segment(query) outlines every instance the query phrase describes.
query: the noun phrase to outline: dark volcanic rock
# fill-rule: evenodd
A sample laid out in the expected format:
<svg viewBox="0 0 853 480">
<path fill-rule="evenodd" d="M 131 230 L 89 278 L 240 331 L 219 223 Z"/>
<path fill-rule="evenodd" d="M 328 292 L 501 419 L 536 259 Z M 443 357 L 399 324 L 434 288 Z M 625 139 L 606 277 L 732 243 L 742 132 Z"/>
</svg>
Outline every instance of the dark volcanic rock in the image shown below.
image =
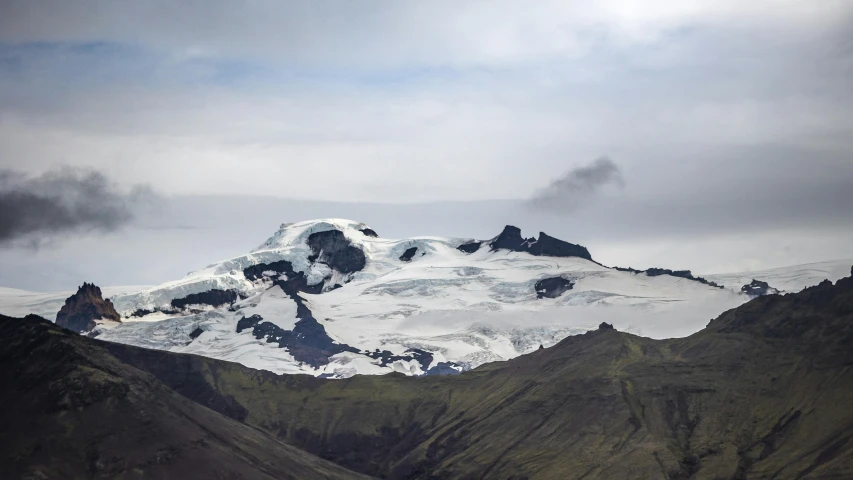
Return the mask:
<svg viewBox="0 0 853 480">
<path fill-rule="evenodd" d="M 593 261 L 589 252 L 585 247 L 560 240 L 550 236 L 543 232 L 540 232 L 539 238 L 524 239 L 521 235 L 520 229 L 514 226 L 507 225 L 498 237 L 489 244 L 492 250 L 506 249 L 518 252 L 527 252 L 534 256 L 577 257 Z"/>
<path fill-rule="evenodd" d="M 194 340 L 200 336 L 204 331 L 200 327 L 196 327 L 189 335 L 189 337 L 193 340 Z"/>
<path fill-rule="evenodd" d="M 371 237 L 377 238 L 379 237 L 377 233 L 373 230 L 369 228 L 364 228 L 359 230 L 361 232 L 366 236 Z"/>
<path fill-rule="evenodd" d="M 237 301 L 238 295 L 236 291 L 232 290 L 211 289 L 207 291 L 188 295 L 182 298 L 174 299 L 170 302 L 172 307 L 178 309 L 183 309 L 191 305 L 208 305 L 216 307 L 228 304 L 232 304 Z"/>
<path fill-rule="evenodd" d="M 432 353 L 418 349 L 412 349 L 408 350 L 402 355 L 394 355 L 388 350 L 381 351 L 377 349 L 373 352 L 369 352 L 365 353 L 368 357 L 380 360 L 380 366 L 385 367 L 396 361 L 404 361 L 415 360 L 420 364 L 423 371 L 427 373 L 429 366 L 433 361 L 433 357 Z"/>
<path fill-rule="evenodd" d="M 143 317 L 154 312 L 153 310 L 143 309 L 140 308 L 129 315 L 132 317 Z"/>
<path fill-rule="evenodd" d="M 551 278 L 545 278 L 536 282 L 535 287 L 537 298 L 554 298 L 558 297 L 568 290 L 572 289 L 574 284 L 569 280 L 559 277 L 555 277 Z"/>
<path fill-rule="evenodd" d="M 489 244 L 492 250 L 502 249 L 506 249 L 514 251 L 526 251 L 523 245 L 526 241 L 521 235 L 520 229 L 514 226 L 506 225 L 503 231 Z"/>
<path fill-rule="evenodd" d="M 590 253 L 585 247 L 560 240 L 550 236 L 541 231 L 539 237 L 534 243 L 530 244 L 527 251 L 533 255 L 542 256 L 567 257 L 580 257 L 588 260 L 592 260 Z"/>
<path fill-rule="evenodd" d="M 460 245 L 457 249 L 465 253 L 471 254 L 479 250 L 482 242 L 475 241 L 475 242 L 468 243 Z"/>
<path fill-rule="evenodd" d="M 301 292 L 317 294 L 322 292 L 323 282 L 316 285 L 308 285 L 304 272 L 294 272 L 289 262 L 281 261 L 274 264 L 262 264 L 247 268 L 244 272 L 248 278 L 255 279 L 272 268 L 277 272 L 286 274 L 286 279 L 277 279 L 273 283 L 281 288 L 297 305 L 296 317 L 299 319 L 292 330 L 285 330 L 270 322 L 265 322 L 260 315 L 254 315 L 240 319 L 237 324 L 236 333 L 251 328 L 254 336 L 259 339 L 264 338 L 271 343 L 276 343 L 282 348 L 286 348 L 297 361 L 306 363 L 316 368 L 329 363 L 330 356 L 347 351 L 359 354 L 359 350 L 348 345 L 337 343 L 327 334 L 323 325 L 318 322 L 299 294 Z"/>
<path fill-rule="evenodd" d="M 259 315 L 256 314 L 249 317 L 244 317 L 239 320 L 236 327 L 236 333 L 241 333 L 244 329 L 254 328 L 264 319 Z"/>
<path fill-rule="evenodd" d="M 271 278 L 276 279 L 282 274 L 289 275 L 293 275 L 294 273 L 291 262 L 282 260 L 269 263 L 262 263 L 250 266 L 243 270 L 244 275 L 248 280 L 253 281 L 263 278 Z"/>
<path fill-rule="evenodd" d="M 56 317 L 56 324 L 79 333 L 91 331 L 96 325 L 95 320 L 103 319 L 120 322 L 120 317 L 110 300 L 102 298 L 101 289 L 94 284 L 84 283 L 77 292 L 68 298 Z"/>
<path fill-rule="evenodd" d="M 312 257 L 317 261 L 326 264 L 332 268 L 342 273 L 350 273 L 362 270 L 366 263 L 366 258 L 362 250 L 353 246 L 341 231 L 335 230 L 314 233 L 309 236 L 307 242 L 313 253 Z"/>
<path fill-rule="evenodd" d="M 603 322 L 599 325 L 598 329 L 601 330 L 613 330 L 614 328 L 612 324 L 609 324 L 605 322 Z"/>
<path fill-rule="evenodd" d="M 753 297 L 761 296 L 771 294 L 775 294 L 779 292 L 777 289 L 770 287 L 768 283 L 754 279 L 750 283 L 745 285 L 741 288 L 741 292 Z"/>
<path fill-rule="evenodd" d="M 409 262 L 414 256 L 417 252 L 418 251 L 418 247 L 411 247 L 406 250 L 399 258 L 401 261 Z"/>
<path fill-rule="evenodd" d="M 653 267 L 646 270 L 639 270 L 629 267 L 618 267 L 612 267 L 619 271 L 628 272 L 637 274 L 644 273 L 648 276 L 654 277 L 655 276 L 668 275 L 695 281 L 713 287 L 721 289 L 725 287 L 702 277 L 697 277 L 693 276 L 690 270 L 675 270 Z"/>
</svg>

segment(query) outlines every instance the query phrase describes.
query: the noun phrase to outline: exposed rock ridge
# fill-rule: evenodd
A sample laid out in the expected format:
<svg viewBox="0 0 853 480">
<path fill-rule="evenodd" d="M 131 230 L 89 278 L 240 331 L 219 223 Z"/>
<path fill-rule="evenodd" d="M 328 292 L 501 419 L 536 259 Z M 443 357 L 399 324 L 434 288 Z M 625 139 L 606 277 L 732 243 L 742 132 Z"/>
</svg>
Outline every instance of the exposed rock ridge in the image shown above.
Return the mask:
<svg viewBox="0 0 853 480">
<path fill-rule="evenodd" d="M 745 285 L 741 287 L 741 292 L 753 297 L 779 293 L 779 290 L 772 287 L 766 282 L 754 279 L 750 283 Z"/>
<path fill-rule="evenodd" d="M 492 250 L 505 249 L 518 252 L 525 252 L 535 256 L 570 257 L 578 257 L 593 261 L 589 252 L 585 247 L 560 240 L 550 236 L 543 232 L 539 232 L 539 238 L 532 237 L 527 239 L 522 237 L 520 229 L 511 225 L 507 225 L 501 233 L 489 244 Z"/>
<path fill-rule="evenodd" d="M 56 324 L 68 329 L 79 333 L 91 331 L 96 325 L 95 320 L 105 320 L 117 322 L 122 320 L 109 299 L 103 299 L 101 289 L 96 285 L 84 282 L 77 292 L 66 299 L 65 303 L 56 316 Z"/>
<path fill-rule="evenodd" d="M 724 286 L 723 286 L 702 277 L 695 277 L 690 270 L 674 270 L 662 268 L 652 267 L 645 270 L 640 270 L 629 267 L 617 267 L 611 267 L 619 271 L 628 272 L 636 274 L 643 273 L 651 277 L 664 275 L 668 275 L 695 281 L 716 288 L 724 289 Z"/>
</svg>

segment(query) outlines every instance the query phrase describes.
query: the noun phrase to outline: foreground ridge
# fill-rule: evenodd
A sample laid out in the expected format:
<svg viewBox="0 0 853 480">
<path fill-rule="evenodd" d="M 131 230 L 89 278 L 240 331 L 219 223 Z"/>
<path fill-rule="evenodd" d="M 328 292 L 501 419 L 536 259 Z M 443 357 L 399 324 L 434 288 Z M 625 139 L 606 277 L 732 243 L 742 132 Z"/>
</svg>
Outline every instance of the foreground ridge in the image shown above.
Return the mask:
<svg viewBox="0 0 853 480">
<path fill-rule="evenodd" d="M 60 401 L 104 409 L 120 396 L 123 375 L 142 370 L 184 397 L 267 433 L 278 439 L 356 471 L 387 478 L 779 478 L 850 478 L 853 472 L 853 368 L 853 279 L 847 277 L 834 285 L 828 281 L 795 294 L 761 296 L 716 318 L 702 331 L 683 339 L 653 340 L 618 331 L 608 325 L 506 362 L 495 362 L 453 377 L 357 376 L 347 380 L 326 380 L 303 375 L 278 375 L 208 358 L 154 351 L 63 334 L 52 325 L 34 320 L 2 319 L 3 334 L 23 340 L 2 346 L 4 365 L 19 366 L 24 360 L 16 352 L 30 351 L 29 361 L 45 367 L 69 358 L 26 346 L 52 337 L 60 348 L 87 352 L 87 367 L 102 370 L 101 364 L 113 365 L 110 377 L 99 381 L 98 396 L 77 397 L 72 389 Z M 6 386 L 37 388 L 48 378 L 6 375 Z M 116 367 L 117 358 L 127 366 Z"/>
</svg>

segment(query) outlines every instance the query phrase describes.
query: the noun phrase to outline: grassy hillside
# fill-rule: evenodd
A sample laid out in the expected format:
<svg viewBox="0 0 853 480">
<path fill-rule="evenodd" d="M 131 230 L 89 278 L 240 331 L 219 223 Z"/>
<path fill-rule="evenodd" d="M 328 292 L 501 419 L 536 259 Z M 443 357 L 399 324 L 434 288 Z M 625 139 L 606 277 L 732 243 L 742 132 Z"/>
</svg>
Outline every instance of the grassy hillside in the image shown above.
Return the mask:
<svg viewBox="0 0 853 480">
<path fill-rule="evenodd" d="M 656 341 L 606 329 L 568 338 L 559 344 L 507 362 L 492 363 L 458 376 L 413 378 L 395 374 L 328 380 L 305 376 L 281 376 L 211 359 L 105 343 L 73 335 L 45 322 L 5 319 L 0 324 L 7 343 L 1 347 L 4 424 L 4 470 L 64 477 L 191 475 L 202 467 L 248 478 L 348 478 L 349 473 L 281 443 L 285 443 L 353 470 L 380 477 L 419 479 L 614 479 L 635 478 L 750 479 L 853 478 L 853 280 L 848 278 L 833 285 L 827 282 L 797 294 L 760 297 L 713 320 L 706 329 L 688 338 Z"/>
<path fill-rule="evenodd" d="M 304 376 L 279 376 L 220 361 L 110 345 L 109 350 L 125 361 L 153 373 L 181 393 L 270 433 L 286 442 L 357 471 L 388 478 L 726 478 L 853 478 L 853 295 L 853 279 L 843 279 L 836 285 L 825 283 L 798 294 L 762 297 L 722 315 L 701 332 L 687 338 L 655 341 L 607 329 L 568 338 L 556 346 L 506 362 L 492 363 L 459 376 L 414 378 L 394 375 L 327 380 Z"/>
<path fill-rule="evenodd" d="M 138 478 L 283 479 L 345 479 L 366 478 L 280 442 L 266 433 L 215 412 L 174 392 L 150 375 L 118 360 L 104 349 L 102 342 L 95 342 L 35 317 L 17 319 L 0 316 L 0 397 L 0 479 Z"/>
</svg>

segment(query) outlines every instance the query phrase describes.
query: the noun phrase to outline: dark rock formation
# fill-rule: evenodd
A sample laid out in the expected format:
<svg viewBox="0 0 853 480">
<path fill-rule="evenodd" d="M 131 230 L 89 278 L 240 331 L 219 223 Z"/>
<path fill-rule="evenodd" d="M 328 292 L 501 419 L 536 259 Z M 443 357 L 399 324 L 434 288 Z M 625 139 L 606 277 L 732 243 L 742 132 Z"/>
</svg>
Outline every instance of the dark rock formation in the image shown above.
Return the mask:
<svg viewBox="0 0 853 480">
<path fill-rule="evenodd" d="M 341 273 L 350 273 L 362 270 L 366 263 L 366 258 L 362 250 L 353 246 L 341 231 L 335 230 L 317 232 L 309 235 L 307 242 L 313 254 L 310 258 L 313 261 L 317 261 L 325 264 Z"/>
<path fill-rule="evenodd" d="M 207 291 L 188 295 L 185 297 L 171 300 L 171 306 L 176 309 L 182 310 L 188 306 L 193 305 L 208 305 L 216 307 L 233 304 L 239 297 L 236 291 L 232 290 L 211 289 Z"/>
<path fill-rule="evenodd" d="M 318 294 L 322 292 L 323 282 L 316 285 L 308 285 L 304 272 L 295 272 L 289 262 L 282 261 L 274 263 L 276 271 L 285 274 L 286 279 L 275 279 L 273 284 L 279 286 L 297 305 L 296 317 L 299 319 L 292 330 L 285 330 L 270 322 L 265 322 L 260 315 L 241 318 L 238 322 L 236 332 L 251 328 L 256 339 L 266 338 L 267 342 L 276 343 L 282 348 L 286 348 L 297 361 L 306 363 L 315 368 L 327 364 L 330 356 L 347 351 L 359 354 L 359 350 L 348 345 L 336 343 L 327 333 L 322 325 L 316 319 L 299 294 L 301 292 Z M 256 278 L 265 272 L 269 272 L 272 264 L 260 264 L 243 271 L 247 278 Z"/>
<path fill-rule="evenodd" d="M 84 283 L 77 292 L 68 298 L 56 317 L 56 324 L 79 333 L 91 331 L 96 325 L 95 320 L 103 319 L 118 322 L 122 320 L 109 299 L 103 299 L 101 289 L 94 284 Z"/>
<path fill-rule="evenodd" d="M 438 364 L 432 367 L 426 371 L 425 375 L 429 376 L 452 375 L 458 375 L 462 373 L 462 369 L 459 365 L 454 362 L 439 362 Z"/>
<path fill-rule="evenodd" d="M 269 263 L 261 263 L 247 267 L 243 271 L 244 275 L 248 280 L 253 281 L 264 278 L 269 278 L 276 279 L 282 274 L 293 274 L 294 271 L 291 262 L 282 260 Z"/>
<path fill-rule="evenodd" d="M 432 354 L 416 349 L 408 351 L 402 356 L 394 356 L 389 352 L 363 352 L 352 346 L 335 342 L 328 334 L 322 324 L 318 322 L 299 293 L 318 294 L 322 292 L 324 282 L 314 285 L 308 285 L 304 272 L 294 272 L 291 262 L 279 261 L 268 264 L 259 264 L 244 269 L 245 278 L 255 281 L 260 278 L 273 278 L 273 285 L 279 286 L 297 305 L 297 321 L 292 330 L 286 330 L 270 322 L 266 321 L 258 314 L 238 320 L 236 333 L 251 329 L 254 336 L 259 339 L 264 338 L 268 342 L 278 344 L 280 348 L 286 348 L 295 359 L 317 368 L 328 363 L 331 356 L 344 352 L 363 353 L 369 357 L 383 359 L 382 367 L 395 360 L 417 360 L 425 370 L 432 361 Z"/>
<path fill-rule="evenodd" d="M 577 257 L 592 260 L 590 253 L 585 247 L 560 240 L 550 236 L 541 231 L 539 237 L 535 242 L 530 244 L 527 251 L 533 255 L 540 256 L 567 257 Z"/>
<path fill-rule="evenodd" d="M 143 317 L 149 314 L 154 313 L 154 310 L 142 309 L 141 308 L 134 311 L 134 312 L 130 314 L 130 317 Z"/>
<path fill-rule="evenodd" d="M 204 331 L 200 327 L 196 327 L 189 335 L 189 337 L 193 340 L 194 340 L 200 336 Z"/>
<path fill-rule="evenodd" d="M 609 324 L 605 322 L 603 322 L 599 325 L 598 329 L 601 330 L 613 330 L 614 328 L 612 324 Z"/>
<path fill-rule="evenodd" d="M 520 229 L 514 226 L 507 225 L 501 233 L 489 244 L 492 250 L 505 249 L 515 251 L 526 251 L 526 240 L 522 237 Z"/>
<path fill-rule="evenodd" d="M 541 231 L 538 239 L 533 238 L 526 239 L 522 237 L 520 229 L 514 226 L 507 225 L 498 237 L 489 244 L 492 250 L 505 249 L 518 252 L 526 252 L 536 256 L 569 257 L 578 257 L 593 261 L 589 252 L 585 247 L 560 240 L 550 236 Z"/>
<path fill-rule="evenodd" d="M 432 353 L 417 349 L 412 349 L 408 350 L 402 355 L 393 355 L 390 351 L 386 350 L 381 351 L 378 349 L 372 352 L 365 352 L 365 355 L 371 358 L 380 360 L 380 366 L 385 367 L 396 361 L 406 361 L 415 360 L 421 365 L 421 369 L 427 373 L 429 366 L 433 362 L 433 357 Z"/>
<path fill-rule="evenodd" d="M 457 249 L 465 253 L 471 254 L 479 250 L 480 246 L 481 246 L 482 242 L 476 241 L 460 245 Z"/>
<path fill-rule="evenodd" d="M 407 262 L 411 261 L 411 260 L 417 252 L 418 251 L 418 247 L 411 247 L 406 250 L 399 258 L 402 261 Z"/>
<path fill-rule="evenodd" d="M 752 279 L 751 283 L 745 285 L 741 287 L 741 292 L 753 297 L 779 293 L 777 289 L 770 287 L 768 283 L 754 279 Z"/>
<path fill-rule="evenodd" d="M 653 267 L 646 270 L 639 270 L 629 267 L 620 267 L 613 267 L 615 270 L 637 274 L 644 273 L 648 276 L 654 277 L 655 276 L 668 275 L 695 281 L 713 287 L 722 289 L 725 287 L 713 282 L 701 277 L 697 277 L 693 276 L 690 270 L 675 270 Z"/>
<path fill-rule="evenodd" d="M 364 228 L 359 230 L 361 232 L 366 236 L 371 237 L 377 238 L 379 237 L 377 233 L 373 230 L 369 228 Z"/>
<path fill-rule="evenodd" d="M 552 278 L 545 278 L 537 281 L 534 287 L 538 298 L 557 298 L 565 292 L 573 288 L 574 283 L 561 277 L 554 277 Z"/>
</svg>

